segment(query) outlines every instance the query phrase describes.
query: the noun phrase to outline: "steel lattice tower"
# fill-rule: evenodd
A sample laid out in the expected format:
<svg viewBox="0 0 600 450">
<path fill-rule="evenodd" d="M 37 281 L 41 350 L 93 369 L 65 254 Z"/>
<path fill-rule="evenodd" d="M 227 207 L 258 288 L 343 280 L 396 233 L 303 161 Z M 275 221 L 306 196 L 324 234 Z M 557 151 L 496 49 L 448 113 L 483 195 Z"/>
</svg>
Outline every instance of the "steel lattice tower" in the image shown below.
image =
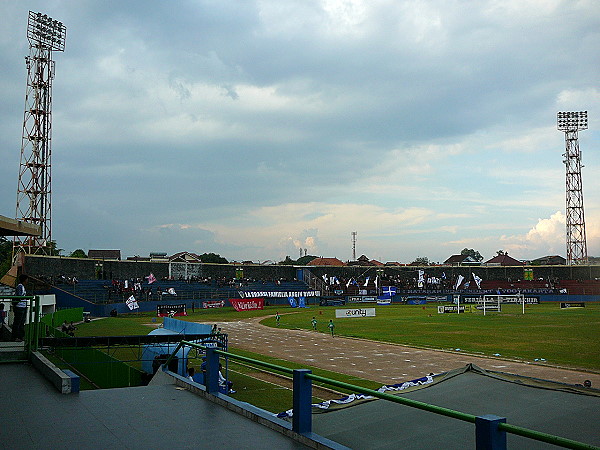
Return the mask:
<svg viewBox="0 0 600 450">
<path fill-rule="evenodd" d="M 29 44 L 29 54 L 26 58 L 27 80 L 17 195 L 16 212 L 16 219 L 41 226 L 41 235 L 37 237 L 29 237 L 15 238 L 13 245 L 13 258 L 20 253 L 37 254 L 48 254 L 50 249 L 51 235 L 51 181 L 52 81 L 54 77 L 54 62 L 52 58 L 52 51 L 65 51 L 66 27 L 60 22 L 40 13 L 29 11 L 27 33 Z"/>
<path fill-rule="evenodd" d="M 566 150 L 563 155 L 566 168 L 566 230 L 567 264 L 587 264 L 588 260 L 586 239 L 581 168 L 581 154 L 578 139 L 578 131 L 588 129 L 587 110 L 578 112 L 558 112 L 557 117 L 558 130 L 565 133 Z"/>
</svg>

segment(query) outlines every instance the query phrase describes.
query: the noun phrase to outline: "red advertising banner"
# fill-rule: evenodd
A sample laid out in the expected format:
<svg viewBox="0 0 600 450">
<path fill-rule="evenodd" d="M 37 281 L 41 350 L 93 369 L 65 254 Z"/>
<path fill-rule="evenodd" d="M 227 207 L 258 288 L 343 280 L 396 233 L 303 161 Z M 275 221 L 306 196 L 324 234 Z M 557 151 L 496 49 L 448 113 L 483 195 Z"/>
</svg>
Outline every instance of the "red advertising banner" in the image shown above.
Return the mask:
<svg viewBox="0 0 600 450">
<path fill-rule="evenodd" d="M 248 299 L 228 299 L 236 311 L 260 310 L 264 309 L 264 298 L 252 298 Z"/>
</svg>

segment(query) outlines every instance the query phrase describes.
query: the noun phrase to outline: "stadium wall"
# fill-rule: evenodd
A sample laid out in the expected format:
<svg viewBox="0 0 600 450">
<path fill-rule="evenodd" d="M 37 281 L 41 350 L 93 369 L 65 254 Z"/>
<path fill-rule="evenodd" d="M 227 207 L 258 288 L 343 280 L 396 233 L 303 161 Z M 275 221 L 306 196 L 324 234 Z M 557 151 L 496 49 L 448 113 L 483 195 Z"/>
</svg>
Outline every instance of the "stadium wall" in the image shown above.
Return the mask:
<svg viewBox="0 0 600 450">
<path fill-rule="evenodd" d="M 243 268 L 244 278 L 273 280 L 280 279 L 294 280 L 298 266 L 270 265 L 205 264 L 134 261 L 114 261 L 31 255 L 25 257 L 25 272 L 34 276 L 74 276 L 80 279 L 122 279 L 141 278 L 153 273 L 157 279 L 167 278 L 171 275 L 175 278 L 183 278 L 186 273 L 190 276 L 232 279 L 236 276 L 236 270 Z M 453 278 L 460 274 L 468 279 L 473 272 L 485 280 L 524 280 L 524 269 L 533 269 L 533 279 L 546 279 L 587 280 L 600 279 L 600 265 L 578 265 L 574 266 L 426 266 L 343 266 L 339 267 L 325 266 L 302 266 L 319 278 L 325 274 L 344 278 L 369 276 L 374 278 L 377 274 L 402 279 L 414 279 L 420 269 L 430 276 Z"/>
</svg>

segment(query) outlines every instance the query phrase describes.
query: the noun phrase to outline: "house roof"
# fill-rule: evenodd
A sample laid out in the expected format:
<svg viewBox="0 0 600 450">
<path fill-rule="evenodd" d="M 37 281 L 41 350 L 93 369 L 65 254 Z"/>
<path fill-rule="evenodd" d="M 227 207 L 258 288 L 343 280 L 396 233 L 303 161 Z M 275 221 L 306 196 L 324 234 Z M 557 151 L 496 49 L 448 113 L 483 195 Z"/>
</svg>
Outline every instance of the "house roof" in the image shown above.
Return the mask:
<svg viewBox="0 0 600 450">
<path fill-rule="evenodd" d="M 94 250 L 90 249 L 88 252 L 88 258 L 92 259 L 113 260 L 121 260 L 121 250 Z"/>
<path fill-rule="evenodd" d="M 451 264 L 449 265 L 457 264 L 474 263 L 478 263 L 478 261 L 477 261 L 469 255 L 457 254 L 459 255 L 453 255 L 449 257 L 445 262 L 444 260 L 444 264 Z"/>
<path fill-rule="evenodd" d="M 548 255 L 550 256 L 546 256 L 539 258 L 533 260 L 532 263 L 534 263 L 542 265 L 562 265 L 566 264 L 566 259 L 563 257 L 559 255 Z"/>
<path fill-rule="evenodd" d="M 486 265 L 512 266 L 520 266 L 524 265 L 524 263 L 511 257 L 507 254 L 501 254 L 492 258 L 484 263 Z"/>
<path fill-rule="evenodd" d="M 345 266 L 346 264 L 340 260 L 336 258 L 325 258 L 319 257 L 321 258 L 316 258 L 309 262 L 307 265 L 312 266 Z"/>
<path fill-rule="evenodd" d="M 201 258 L 200 256 L 196 254 L 191 252 L 183 251 L 184 252 L 180 252 L 176 253 L 168 258 L 170 262 L 187 262 L 202 263 Z"/>
</svg>

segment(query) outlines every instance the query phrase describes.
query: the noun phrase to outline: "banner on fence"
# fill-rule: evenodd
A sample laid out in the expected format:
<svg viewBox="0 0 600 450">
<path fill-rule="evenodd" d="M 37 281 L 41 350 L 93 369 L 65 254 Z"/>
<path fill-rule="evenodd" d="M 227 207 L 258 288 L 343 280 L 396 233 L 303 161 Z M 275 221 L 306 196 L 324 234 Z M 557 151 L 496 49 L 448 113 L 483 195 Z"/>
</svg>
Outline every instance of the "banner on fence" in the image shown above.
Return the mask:
<svg viewBox="0 0 600 450">
<path fill-rule="evenodd" d="M 264 298 L 253 298 L 249 299 L 228 299 L 236 311 L 260 310 L 264 309 Z"/>
<path fill-rule="evenodd" d="M 306 297 L 320 297 L 320 291 L 244 291 L 240 290 L 238 292 L 241 298 L 248 298 L 267 297 L 280 298 L 301 296 Z"/>
<path fill-rule="evenodd" d="M 336 318 L 341 318 L 362 317 L 376 317 L 376 312 L 375 308 L 349 308 L 347 309 L 336 309 Z"/>
<path fill-rule="evenodd" d="M 440 305 L 436 308 L 438 309 L 438 314 L 449 313 L 456 313 L 460 312 L 461 313 L 472 312 L 475 310 L 474 305 Z"/>
<path fill-rule="evenodd" d="M 157 305 L 157 316 L 162 317 L 187 316 L 186 308 L 186 304 L 179 304 L 175 305 L 169 304 L 164 305 Z"/>
<path fill-rule="evenodd" d="M 222 300 L 220 301 L 204 301 L 203 300 L 202 305 L 204 309 L 215 308 L 220 308 L 225 306 L 225 302 Z"/>
<path fill-rule="evenodd" d="M 584 308 L 585 306 L 585 302 L 561 302 L 560 304 L 560 308 L 562 309 L 573 308 Z"/>
<path fill-rule="evenodd" d="M 369 296 L 365 295 L 363 296 L 352 296 L 348 297 L 348 303 L 370 303 L 374 302 L 378 299 L 374 296 Z M 389 297 L 384 297 L 387 298 L 391 298 Z"/>
</svg>

